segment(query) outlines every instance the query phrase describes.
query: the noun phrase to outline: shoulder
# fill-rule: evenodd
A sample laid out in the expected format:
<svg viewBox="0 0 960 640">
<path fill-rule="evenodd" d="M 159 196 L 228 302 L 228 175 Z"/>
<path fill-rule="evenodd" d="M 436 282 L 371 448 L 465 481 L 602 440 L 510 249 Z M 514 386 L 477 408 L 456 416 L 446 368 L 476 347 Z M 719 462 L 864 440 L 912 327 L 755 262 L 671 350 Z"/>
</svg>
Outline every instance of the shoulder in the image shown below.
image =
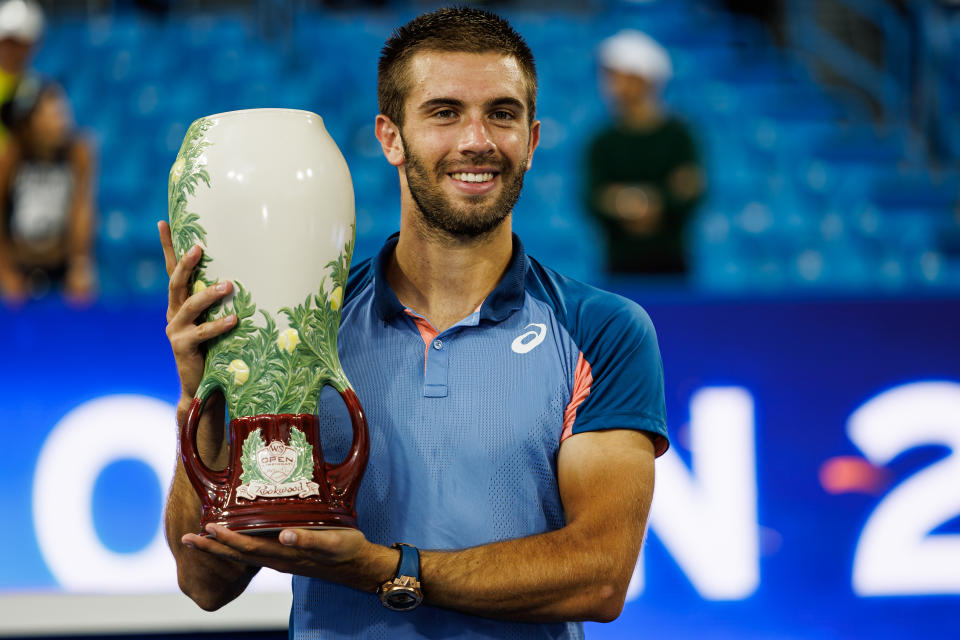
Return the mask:
<svg viewBox="0 0 960 640">
<path fill-rule="evenodd" d="M 665 121 L 661 129 L 664 132 L 674 136 L 693 139 L 692 128 L 688 122 L 676 116 L 670 115 Z"/>
<path fill-rule="evenodd" d="M 661 455 L 669 446 L 666 424 L 663 370 L 657 338 L 650 316 L 640 305 L 623 297 L 565 277 L 531 259 L 527 277 L 527 293 L 551 307 L 558 321 L 568 332 L 579 350 L 578 377 L 582 382 L 581 401 L 571 419 L 570 434 L 609 429 L 634 429 L 648 432 L 656 447 L 656 455 Z"/>
<path fill-rule="evenodd" d="M 17 138 L 13 136 L 9 136 L 3 150 L 0 154 L 0 165 L 9 170 L 17 165 L 20 161 L 22 157 L 22 148 Z"/>
<path fill-rule="evenodd" d="M 65 146 L 65 154 L 71 163 L 78 168 L 88 168 L 92 162 L 94 154 L 91 142 L 84 136 L 77 134 L 70 139 Z"/>
<path fill-rule="evenodd" d="M 672 113 L 667 115 L 663 123 L 663 127 L 678 131 L 689 131 L 691 127 L 687 120 L 681 116 Z"/>
<path fill-rule="evenodd" d="M 624 348 L 627 342 L 638 341 L 651 337 L 655 340 L 655 330 L 651 319 L 647 312 L 636 302 L 565 276 L 531 258 L 526 278 L 526 289 L 528 294 L 550 306 L 554 314 L 581 349 L 589 350 L 614 341 Z"/>
<path fill-rule="evenodd" d="M 610 125 L 607 125 L 594 132 L 589 141 L 588 148 L 592 150 L 599 148 L 612 143 L 616 143 L 620 137 L 617 133 L 616 128 Z"/>
</svg>

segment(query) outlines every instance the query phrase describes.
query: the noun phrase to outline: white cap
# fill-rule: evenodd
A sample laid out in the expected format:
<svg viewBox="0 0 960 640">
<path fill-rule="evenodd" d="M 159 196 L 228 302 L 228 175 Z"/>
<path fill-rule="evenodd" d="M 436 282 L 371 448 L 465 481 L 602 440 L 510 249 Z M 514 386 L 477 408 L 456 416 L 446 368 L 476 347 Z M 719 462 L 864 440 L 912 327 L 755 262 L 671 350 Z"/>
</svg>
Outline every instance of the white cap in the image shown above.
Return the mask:
<svg viewBox="0 0 960 640">
<path fill-rule="evenodd" d="M 40 6 L 31 0 L 6 0 L 0 6 L 0 39 L 12 38 L 28 42 L 34 42 L 39 39 L 43 32 L 44 22 L 43 12 Z"/>
<path fill-rule="evenodd" d="M 655 84 L 664 84 L 673 76 L 673 69 L 669 54 L 658 42 L 644 33 L 633 29 L 625 29 L 603 41 L 600 46 L 599 53 L 601 63 L 605 68 L 641 77 Z"/>
</svg>

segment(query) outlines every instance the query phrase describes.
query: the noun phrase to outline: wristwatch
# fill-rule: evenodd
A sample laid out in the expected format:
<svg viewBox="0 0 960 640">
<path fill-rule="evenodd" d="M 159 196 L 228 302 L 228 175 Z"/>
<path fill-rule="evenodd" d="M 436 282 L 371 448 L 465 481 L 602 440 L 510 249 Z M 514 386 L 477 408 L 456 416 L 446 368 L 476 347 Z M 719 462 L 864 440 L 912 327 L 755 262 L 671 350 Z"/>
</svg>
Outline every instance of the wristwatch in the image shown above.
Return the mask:
<svg viewBox="0 0 960 640">
<path fill-rule="evenodd" d="M 417 607 L 423 601 L 423 596 L 420 586 L 420 567 L 419 552 L 417 548 L 405 543 L 395 543 L 392 548 L 399 549 L 401 554 L 400 559 L 395 577 L 381 585 L 379 591 L 379 597 L 384 606 L 395 611 L 409 611 Z"/>
</svg>

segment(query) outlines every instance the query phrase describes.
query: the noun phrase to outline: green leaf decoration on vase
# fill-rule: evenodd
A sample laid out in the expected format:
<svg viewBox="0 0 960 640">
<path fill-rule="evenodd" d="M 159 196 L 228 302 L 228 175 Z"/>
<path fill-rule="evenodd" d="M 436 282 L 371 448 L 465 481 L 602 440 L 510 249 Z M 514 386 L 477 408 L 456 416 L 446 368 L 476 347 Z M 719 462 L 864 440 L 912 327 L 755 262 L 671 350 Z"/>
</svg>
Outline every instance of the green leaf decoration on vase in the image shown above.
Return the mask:
<svg viewBox="0 0 960 640">
<path fill-rule="evenodd" d="M 294 480 L 305 479 L 309 480 L 313 478 L 314 462 L 312 454 L 312 445 L 309 444 L 304 433 L 295 427 L 290 430 L 290 446 L 299 452 L 297 465 L 289 477 Z"/>
<path fill-rule="evenodd" d="M 205 244 L 206 232 L 199 223 L 199 215 L 186 211 L 188 196 L 194 195 L 200 183 L 210 186 L 210 177 L 205 168 L 204 151 L 211 144 L 204 138 L 212 123 L 208 118 L 200 118 L 193 123 L 188 130 L 171 170 L 168 183 L 168 196 L 171 232 L 175 254 L 180 257 L 196 244 Z M 205 268 L 209 261 L 209 257 L 205 253 L 194 274 L 194 282 L 205 283 L 202 276 Z M 194 291 L 198 290 L 195 283 Z"/>
<path fill-rule="evenodd" d="M 242 467 L 241 482 L 244 484 L 249 484 L 256 481 L 263 482 L 270 482 L 260 471 L 257 461 L 257 452 L 267 444 L 262 437 L 262 430 L 258 428 L 249 433 L 242 445 L 241 463 Z"/>
<path fill-rule="evenodd" d="M 225 303 L 211 318 L 237 313 L 238 324 L 232 331 L 208 341 L 205 371 L 198 393 L 202 398 L 215 388 L 223 390 L 231 417 L 287 413 L 317 413 L 320 389 L 328 383 L 341 392 L 350 387 L 339 360 L 336 343 L 342 302 L 354 241 L 352 235 L 337 259 L 325 265 L 330 271 L 330 292 L 327 294 L 327 276 L 322 279 L 318 292 L 307 296 L 304 303 L 294 308 L 285 307 L 280 310 L 288 319 L 289 328 L 279 331 L 274 318 L 266 311 L 258 310 L 265 326 L 258 326 L 254 321 L 257 311 L 250 292 L 239 282 L 234 282 L 236 291 L 232 302 Z"/>
<path fill-rule="evenodd" d="M 234 281 L 235 292 L 232 299 L 212 306 L 201 319 L 205 322 L 235 313 L 238 321 L 234 329 L 207 342 L 206 365 L 197 396 L 205 398 L 217 387 L 223 392 L 231 418 L 255 415 L 317 413 L 321 388 L 328 383 L 341 392 L 351 387 L 339 362 L 336 343 L 342 305 L 355 239 L 355 223 L 339 256 L 325 265 L 329 274 L 323 276 L 318 292 L 308 295 L 301 306 L 280 308 L 289 323 L 289 328 L 280 330 L 274 317 L 267 310 L 258 310 L 252 293 L 239 281 Z M 204 137 L 212 122 L 201 117 L 189 129 L 170 173 L 169 188 L 170 222 L 175 254 L 179 258 L 195 244 L 205 245 L 206 233 L 198 214 L 187 211 L 188 200 L 202 184 L 211 187 L 203 153 L 210 144 Z M 206 272 L 212 258 L 205 253 L 194 274 L 192 289 L 194 294 L 212 284 Z"/>
</svg>

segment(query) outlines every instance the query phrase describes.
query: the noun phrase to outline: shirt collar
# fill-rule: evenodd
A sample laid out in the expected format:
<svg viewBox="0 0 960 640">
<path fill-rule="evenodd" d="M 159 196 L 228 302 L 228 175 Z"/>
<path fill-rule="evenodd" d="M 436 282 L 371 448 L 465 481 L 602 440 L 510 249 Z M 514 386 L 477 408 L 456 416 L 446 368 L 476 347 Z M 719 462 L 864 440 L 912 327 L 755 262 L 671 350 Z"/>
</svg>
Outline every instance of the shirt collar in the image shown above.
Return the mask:
<svg viewBox="0 0 960 640">
<path fill-rule="evenodd" d="M 517 235 L 512 234 L 512 254 L 506 270 L 499 283 L 484 301 L 480 310 L 480 319 L 500 322 L 522 306 L 524 295 L 524 282 L 528 266 L 528 260 L 522 244 Z M 388 265 L 398 242 L 399 236 L 398 232 L 391 235 L 386 241 L 375 260 L 374 287 L 374 301 L 377 312 L 383 322 L 405 312 L 405 308 L 390 287 L 386 275 Z"/>
</svg>

